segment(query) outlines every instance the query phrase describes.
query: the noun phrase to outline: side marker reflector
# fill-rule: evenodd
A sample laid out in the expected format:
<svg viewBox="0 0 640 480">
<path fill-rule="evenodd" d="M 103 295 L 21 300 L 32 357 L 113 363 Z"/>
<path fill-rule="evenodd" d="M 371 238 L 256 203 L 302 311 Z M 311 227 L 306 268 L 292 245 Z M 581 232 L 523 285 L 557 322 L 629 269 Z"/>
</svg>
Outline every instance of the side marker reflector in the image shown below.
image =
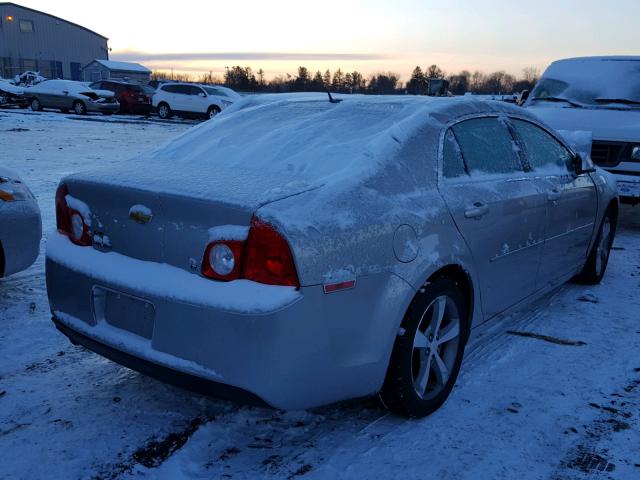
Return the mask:
<svg viewBox="0 0 640 480">
<path fill-rule="evenodd" d="M 324 292 L 325 294 L 334 293 L 343 290 L 351 289 L 355 287 L 356 281 L 351 279 L 350 281 L 346 281 L 338 283 L 328 284 L 323 285 Z"/>
</svg>

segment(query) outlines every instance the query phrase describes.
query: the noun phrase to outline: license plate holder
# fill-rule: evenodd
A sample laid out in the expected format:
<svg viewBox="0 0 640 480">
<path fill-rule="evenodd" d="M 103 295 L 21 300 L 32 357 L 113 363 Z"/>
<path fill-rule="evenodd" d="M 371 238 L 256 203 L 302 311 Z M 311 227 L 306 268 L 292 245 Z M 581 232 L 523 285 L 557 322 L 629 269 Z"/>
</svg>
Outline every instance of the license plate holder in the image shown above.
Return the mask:
<svg viewBox="0 0 640 480">
<path fill-rule="evenodd" d="M 617 183 L 618 195 L 626 197 L 640 197 L 640 182 L 634 182 L 618 181 Z"/>
<path fill-rule="evenodd" d="M 94 317 L 96 324 L 104 322 L 113 327 L 130 332 L 144 338 L 148 339 L 152 338 L 155 319 L 155 308 L 153 304 L 147 300 L 130 295 L 111 289 L 94 285 L 92 299 Z"/>
</svg>

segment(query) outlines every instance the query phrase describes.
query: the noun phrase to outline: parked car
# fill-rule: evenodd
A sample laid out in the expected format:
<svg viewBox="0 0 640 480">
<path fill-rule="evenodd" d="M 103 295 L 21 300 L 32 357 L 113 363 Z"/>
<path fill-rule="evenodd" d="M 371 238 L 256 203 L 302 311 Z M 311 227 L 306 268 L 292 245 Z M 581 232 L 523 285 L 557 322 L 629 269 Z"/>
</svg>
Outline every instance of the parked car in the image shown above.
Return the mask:
<svg viewBox="0 0 640 480">
<path fill-rule="evenodd" d="M 33 195 L 17 173 L 4 167 L 0 167 L 0 277 L 4 277 L 26 269 L 33 264 L 39 253 L 41 234 L 41 219 L 38 205 Z"/>
<path fill-rule="evenodd" d="M 24 88 L 19 87 L 4 79 L 0 79 L 0 106 L 19 106 L 23 107 L 27 104 L 24 96 Z"/>
<path fill-rule="evenodd" d="M 621 201 L 627 203 L 640 203 L 640 56 L 632 57 L 593 57 L 565 59 L 554 62 L 545 72 L 526 103 L 526 107 L 554 128 L 562 130 L 592 131 L 594 140 L 591 155 L 595 163 L 615 175 Z"/>
<path fill-rule="evenodd" d="M 114 93 L 116 99 L 120 105 L 120 112 L 133 114 L 148 115 L 151 113 L 151 98 L 141 85 L 121 81 L 109 80 L 103 80 L 89 84 L 89 87 L 95 90 L 106 90 Z"/>
<path fill-rule="evenodd" d="M 165 147 L 113 169 L 68 176 L 59 184 L 56 207 L 59 232 L 49 237 L 46 263 L 48 295 L 56 327 L 74 342 L 142 372 L 220 396 L 249 399 L 285 409 L 301 409 L 379 392 L 387 408 L 412 416 L 428 415 L 444 403 L 456 381 L 471 327 L 522 307 L 572 278 L 597 284 L 605 273 L 616 226 L 618 205 L 613 177 L 576 155 L 565 141 L 525 110 L 509 104 L 456 98 L 350 96 L 330 102 L 318 94 L 247 97 L 229 113 L 183 135 Z"/>
<path fill-rule="evenodd" d="M 80 115 L 90 112 L 97 112 L 109 115 L 118 112 L 119 105 L 112 92 L 104 90 L 94 90 L 80 82 L 65 80 L 47 80 L 25 90 L 25 95 L 32 110 L 37 111 L 47 108 L 60 109 L 63 113 L 71 110 Z"/>
<path fill-rule="evenodd" d="M 164 119 L 168 119 L 175 114 L 181 116 L 196 116 L 212 118 L 225 108 L 241 98 L 236 92 L 226 87 L 190 84 L 186 83 L 166 83 L 159 86 L 153 98 L 153 105 L 160 117 Z"/>
<path fill-rule="evenodd" d="M 155 91 L 156 90 L 157 90 L 160 85 L 167 83 L 171 83 L 173 81 L 167 80 L 151 80 L 153 81 L 149 81 L 147 85 Z"/>
</svg>

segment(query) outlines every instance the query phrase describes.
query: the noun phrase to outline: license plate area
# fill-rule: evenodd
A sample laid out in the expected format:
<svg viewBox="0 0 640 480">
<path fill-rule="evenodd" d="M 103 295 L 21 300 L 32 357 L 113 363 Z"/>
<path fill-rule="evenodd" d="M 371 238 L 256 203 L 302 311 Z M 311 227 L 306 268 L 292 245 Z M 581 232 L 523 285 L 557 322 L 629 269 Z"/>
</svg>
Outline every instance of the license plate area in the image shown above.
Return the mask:
<svg viewBox="0 0 640 480">
<path fill-rule="evenodd" d="M 618 193 L 620 196 L 633 197 L 640 197 L 640 182 L 632 182 L 618 181 L 617 183 L 618 189 Z"/>
<path fill-rule="evenodd" d="M 111 326 L 130 332 L 147 339 L 152 339 L 155 317 L 155 308 L 153 304 L 143 299 L 110 289 L 98 286 L 94 286 L 92 290 L 92 300 L 94 317 L 96 324 L 104 322 Z"/>
</svg>

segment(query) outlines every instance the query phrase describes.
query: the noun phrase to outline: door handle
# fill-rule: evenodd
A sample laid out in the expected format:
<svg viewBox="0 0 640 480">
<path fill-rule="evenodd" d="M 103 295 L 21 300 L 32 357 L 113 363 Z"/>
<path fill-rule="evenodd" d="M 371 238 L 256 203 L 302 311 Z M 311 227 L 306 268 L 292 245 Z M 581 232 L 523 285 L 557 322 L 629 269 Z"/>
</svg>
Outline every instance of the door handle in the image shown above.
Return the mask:
<svg viewBox="0 0 640 480">
<path fill-rule="evenodd" d="M 547 192 L 547 197 L 549 201 L 557 202 L 561 197 L 561 193 L 558 189 L 554 189 Z"/>
<path fill-rule="evenodd" d="M 464 212 L 465 218 L 470 218 L 479 219 L 485 215 L 489 212 L 489 208 L 488 204 L 480 202 L 475 202 L 471 207 L 467 208 Z"/>
</svg>

